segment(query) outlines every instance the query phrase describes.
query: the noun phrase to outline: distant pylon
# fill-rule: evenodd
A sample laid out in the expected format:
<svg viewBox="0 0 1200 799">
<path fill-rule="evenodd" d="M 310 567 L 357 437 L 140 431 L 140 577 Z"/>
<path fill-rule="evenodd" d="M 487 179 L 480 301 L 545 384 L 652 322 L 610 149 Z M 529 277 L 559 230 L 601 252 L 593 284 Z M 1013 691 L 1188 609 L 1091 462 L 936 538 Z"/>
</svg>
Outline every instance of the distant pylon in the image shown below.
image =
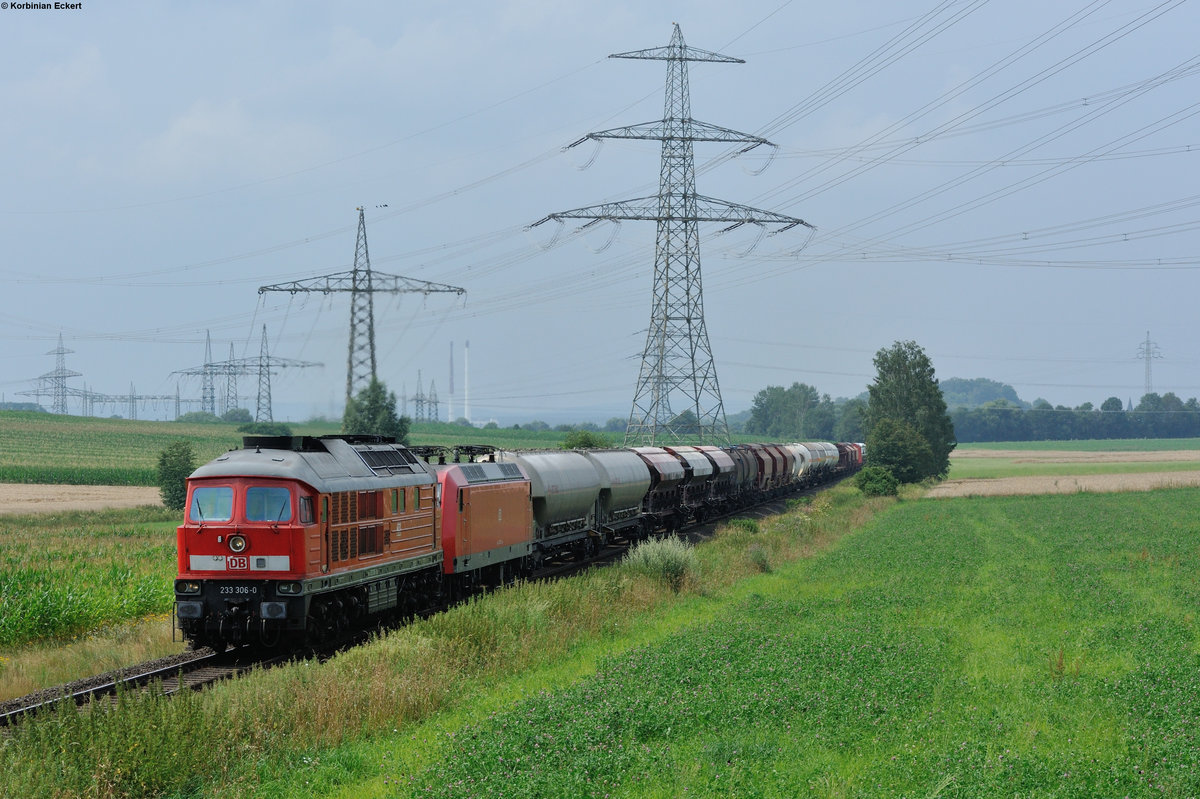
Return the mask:
<svg viewBox="0 0 1200 799">
<path fill-rule="evenodd" d="M 427 421 L 426 412 L 426 398 L 422 384 L 422 378 L 421 371 L 418 369 L 417 391 L 413 399 L 414 405 L 414 420 L 422 422 Z"/>
<path fill-rule="evenodd" d="M 1151 368 L 1152 360 L 1157 358 L 1161 359 L 1163 357 L 1157 345 L 1151 341 L 1149 331 L 1146 334 L 1146 340 L 1139 347 L 1137 357 L 1141 358 L 1145 360 L 1145 387 L 1144 396 L 1153 393 L 1152 369 Z"/>
<path fill-rule="evenodd" d="M 201 407 L 202 411 L 216 415 L 215 388 L 215 378 L 212 366 L 213 361 L 210 332 L 206 330 L 206 339 L 204 365 L 202 376 L 202 388 Z"/>
<path fill-rule="evenodd" d="M 266 329 L 265 323 L 263 327 L 258 368 L 258 388 L 255 421 L 260 422 L 273 422 L 271 403 L 270 362 Z"/>
<path fill-rule="evenodd" d="M 427 402 L 428 412 L 428 421 L 439 422 L 440 420 L 439 402 L 436 387 L 436 381 L 431 379 L 430 392 Z"/>
<path fill-rule="evenodd" d="M 571 144 L 607 138 L 661 140 L 659 195 L 609 203 L 552 214 L 534 224 L 568 219 L 615 220 L 654 220 L 657 226 L 653 286 L 652 313 L 625 439 L 626 445 L 648 445 L 695 440 L 701 442 L 728 443 L 729 433 L 703 311 L 699 240 L 699 222 L 725 222 L 732 228 L 747 224 L 777 226 L 777 232 L 799 225 L 813 227 L 803 220 L 699 195 L 695 188 L 693 142 L 698 141 L 745 144 L 743 151 L 771 143 L 764 139 L 691 119 L 687 61 L 745 63 L 738 59 L 686 46 L 677 23 L 668 46 L 610 55 L 619 58 L 668 61 L 663 120 L 592 133 Z"/>
<path fill-rule="evenodd" d="M 224 394 L 222 414 L 227 413 L 237 407 L 238 397 L 237 377 L 239 373 L 233 369 L 226 370 L 226 380 Z M 234 345 L 231 341 L 229 351 L 229 357 L 228 362 L 231 363 L 235 361 L 235 352 Z"/>
<path fill-rule="evenodd" d="M 46 354 L 56 356 L 56 366 L 54 371 L 43 375 L 39 379 L 43 384 L 48 386 L 52 399 L 52 413 L 59 414 L 67 414 L 67 400 L 68 392 L 66 380 L 71 377 L 82 376 L 82 373 L 67 369 L 65 365 L 65 355 L 75 353 L 71 350 L 63 347 L 62 333 L 58 337 L 58 346 Z"/>
<path fill-rule="evenodd" d="M 466 294 L 462 288 L 399 276 L 372 272 L 366 238 L 364 209 L 359 207 L 358 233 L 356 243 L 354 266 L 352 271 L 321 276 L 307 280 L 259 287 L 259 294 L 269 291 L 304 292 L 351 292 L 351 307 L 346 399 L 350 399 L 376 378 L 376 363 L 373 306 L 373 295 L 379 292 L 398 293 L 448 293 Z"/>
</svg>

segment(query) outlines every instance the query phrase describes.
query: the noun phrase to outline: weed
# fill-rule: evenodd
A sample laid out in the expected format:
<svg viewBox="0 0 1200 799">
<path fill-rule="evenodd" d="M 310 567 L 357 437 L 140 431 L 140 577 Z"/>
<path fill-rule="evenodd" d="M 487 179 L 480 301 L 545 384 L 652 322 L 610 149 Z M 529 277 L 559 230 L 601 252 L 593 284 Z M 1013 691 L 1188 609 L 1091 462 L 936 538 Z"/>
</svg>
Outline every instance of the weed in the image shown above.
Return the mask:
<svg viewBox="0 0 1200 799">
<path fill-rule="evenodd" d="M 631 573 L 651 578 L 668 586 L 676 593 L 680 592 L 688 581 L 696 575 L 698 565 L 698 561 L 694 548 L 686 542 L 675 536 L 642 542 L 627 553 L 623 561 L 627 570 Z"/>
</svg>

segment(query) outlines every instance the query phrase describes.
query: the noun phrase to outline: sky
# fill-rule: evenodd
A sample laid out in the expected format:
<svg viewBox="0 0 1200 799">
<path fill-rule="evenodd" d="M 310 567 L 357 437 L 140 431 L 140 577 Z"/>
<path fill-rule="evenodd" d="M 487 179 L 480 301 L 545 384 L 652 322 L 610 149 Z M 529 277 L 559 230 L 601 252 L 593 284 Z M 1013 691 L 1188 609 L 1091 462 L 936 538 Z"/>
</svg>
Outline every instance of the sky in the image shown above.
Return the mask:
<svg viewBox="0 0 1200 799">
<path fill-rule="evenodd" d="M 692 118 L 768 139 L 773 145 L 738 155 L 727 144 L 695 144 L 697 193 L 798 218 L 814 225 L 768 236 L 747 227 L 700 226 L 705 318 L 727 413 L 745 410 L 764 387 L 804 382 L 835 398 L 858 396 L 874 378 L 873 355 L 897 341 L 914 340 L 930 356 L 939 379 L 984 377 L 1013 385 L 1022 399 L 1069 406 L 1140 397 L 1145 389 L 1144 343 L 1153 343 L 1152 389 L 1200 396 L 1200 187 L 1200 2 L 1133 0 L 880 2 L 469 0 L 452 3 L 338 2 L 84 2 L 76 9 L 3 8 L 0 18 L 0 395 L 16 402 L 53 368 L 60 335 L 73 388 L 198 400 L 200 379 L 173 374 L 204 364 L 206 335 L 218 360 L 259 356 L 265 326 L 270 355 L 324 365 L 280 370 L 271 380 L 274 419 L 340 418 L 346 381 L 350 296 L 259 292 L 258 288 L 352 269 L 359 207 L 364 209 L 371 266 L 377 272 L 462 287 L 466 295 L 375 295 L 378 376 L 399 396 L 436 386 L 442 419 L 463 416 L 467 380 L 472 421 L 597 421 L 628 416 L 651 310 L 654 225 L 648 222 L 530 225 L 554 212 L 658 193 L 659 143 L 617 140 L 568 146 L 590 132 L 662 119 L 666 64 L 606 56 L 666 45 L 677 22 L 688 45 L 744 59 L 744 64 L 691 63 L 689 70 Z M 172 418 L 173 400 L 141 405 L 138 418 Z M 257 377 L 239 379 L 240 405 L 255 410 Z M 99 405 L 97 413 L 127 415 L 127 407 Z"/>
</svg>

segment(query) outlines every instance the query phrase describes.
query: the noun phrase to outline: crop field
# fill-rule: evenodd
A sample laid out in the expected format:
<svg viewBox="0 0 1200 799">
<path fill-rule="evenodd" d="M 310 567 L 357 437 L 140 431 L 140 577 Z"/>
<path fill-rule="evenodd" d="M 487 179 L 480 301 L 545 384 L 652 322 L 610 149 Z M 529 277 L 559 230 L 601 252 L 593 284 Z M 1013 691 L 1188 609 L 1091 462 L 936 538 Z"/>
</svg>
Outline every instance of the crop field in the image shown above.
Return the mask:
<svg viewBox="0 0 1200 799">
<path fill-rule="evenodd" d="M 0 516 L 0 652 L 41 639 L 69 639 L 104 625 L 128 622 L 150 614 L 169 613 L 173 599 L 172 584 L 175 572 L 175 529 L 178 514 L 157 507 L 131 510 Z"/>
<path fill-rule="evenodd" d="M 1200 449 L 1138 450 L 1022 450 L 1004 449 L 954 451 L 951 455 L 950 479 L 988 479 L 1058 475 L 1141 474 L 1155 472 L 1180 472 L 1200 470 Z"/>
<path fill-rule="evenodd" d="M 169 703 L 149 699 L 87 714 L 68 712 L 23 726 L 0 751 L 0 793 L 43 785 L 45 795 L 330 796 L 934 796 L 1184 797 L 1200 795 L 1200 634 L 1196 619 L 1200 590 L 1200 488 L 1141 493 L 867 502 L 843 485 L 827 499 L 772 522 L 733 524 L 657 588 L 652 577 L 619 568 L 493 594 L 322 664 L 303 664 Z"/>
<path fill-rule="evenodd" d="M 206 461 L 231 448 L 240 446 L 241 436 L 232 425 L 181 424 L 172 422 L 149 422 L 64 416 L 40 413 L 0 411 L 0 482 L 95 485 L 155 485 L 157 460 L 161 451 L 175 441 L 182 440 L 191 443 L 199 462 Z"/>
</svg>

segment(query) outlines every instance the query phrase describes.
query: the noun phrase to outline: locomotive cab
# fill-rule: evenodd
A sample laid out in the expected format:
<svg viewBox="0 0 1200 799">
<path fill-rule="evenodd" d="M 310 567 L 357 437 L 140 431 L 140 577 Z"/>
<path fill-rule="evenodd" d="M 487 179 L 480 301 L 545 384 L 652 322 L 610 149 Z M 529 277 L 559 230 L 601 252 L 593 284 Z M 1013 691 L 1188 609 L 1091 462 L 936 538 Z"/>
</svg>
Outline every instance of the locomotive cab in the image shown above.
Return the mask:
<svg viewBox="0 0 1200 799">
<path fill-rule="evenodd" d="M 241 641 L 249 632 L 264 632 L 268 620 L 276 633 L 304 629 L 306 610 L 301 586 L 305 573 L 305 544 L 314 537 L 319 541 L 314 510 L 315 492 L 302 484 L 256 477 L 193 479 L 189 486 L 185 523 L 178 528 L 178 578 L 176 582 L 176 615 L 186 635 L 199 641 Z"/>
</svg>

